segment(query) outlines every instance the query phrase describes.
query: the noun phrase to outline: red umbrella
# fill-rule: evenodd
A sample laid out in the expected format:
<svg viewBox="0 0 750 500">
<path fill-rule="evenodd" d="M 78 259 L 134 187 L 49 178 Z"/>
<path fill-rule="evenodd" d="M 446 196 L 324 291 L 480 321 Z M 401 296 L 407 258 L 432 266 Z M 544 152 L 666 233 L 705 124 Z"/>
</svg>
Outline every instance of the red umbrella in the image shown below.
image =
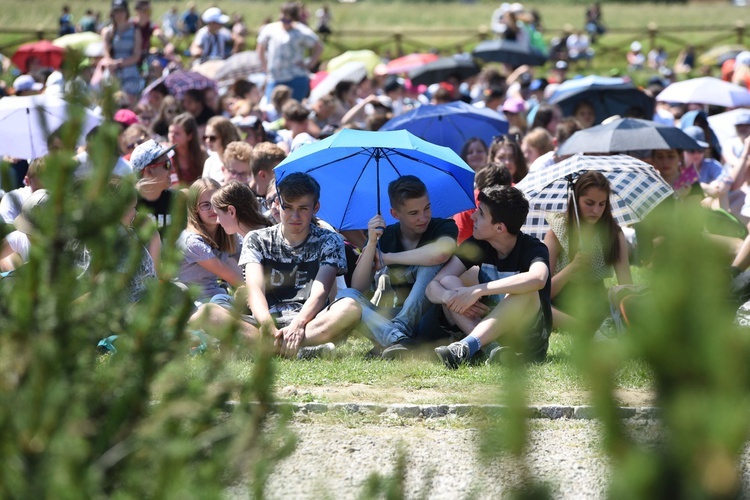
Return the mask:
<svg viewBox="0 0 750 500">
<path fill-rule="evenodd" d="M 29 43 L 20 46 L 10 60 L 24 73 L 29 71 L 27 65 L 30 59 L 35 58 L 44 66 L 59 69 L 62 63 L 64 56 L 64 48 L 53 45 L 50 41 L 45 40 Z"/>
<path fill-rule="evenodd" d="M 412 70 L 420 67 L 425 64 L 437 60 L 440 56 L 430 53 L 414 53 L 389 61 L 386 66 L 387 70 L 387 74 L 394 74 L 407 73 Z"/>
</svg>

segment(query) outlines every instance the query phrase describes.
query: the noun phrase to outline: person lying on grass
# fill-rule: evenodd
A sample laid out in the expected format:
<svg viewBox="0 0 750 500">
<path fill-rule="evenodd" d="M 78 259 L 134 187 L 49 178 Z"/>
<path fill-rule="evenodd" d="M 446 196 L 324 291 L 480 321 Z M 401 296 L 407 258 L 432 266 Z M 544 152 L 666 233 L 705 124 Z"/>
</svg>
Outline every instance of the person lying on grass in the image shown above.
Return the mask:
<svg viewBox="0 0 750 500">
<path fill-rule="evenodd" d="M 500 361 L 503 352 L 521 353 L 529 360 L 542 360 L 546 355 L 552 320 L 550 296 L 551 285 L 548 248 L 537 239 L 520 231 L 529 211 L 529 204 L 522 192 L 512 186 L 484 188 L 478 195 L 478 210 L 473 214 L 474 224 L 473 236 L 461 244 L 455 254 L 429 284 L 426 290 L 427 298 L 433 303 L 442 305 L 443 321 L 459 329 L 465 336 L 462 340 L 435 349 L 436 354 L 447 367 L 454 369 L 467 362 L 484 347 L 496 341 L 502 345 L 491 349 L 488 362 Z M 479 266 L 478 283 L 465 287 L 460 277 L 469 270 Z"/>
<path fill-rule="evenodd" d="M 326 305 L 337 275 L 346 273 L 346 262 L 343 239 L 336 233 L 313 224 L 314 216 L 319 209 L 320 186 L 310 175 L 295 172 L 285 177 L 277 186 L 280 203 L 280 223 L 274 226 L 249 232 L 244 239 L 239 264 L 244 273 L 247 292 L 247 304 L 252 314 L 240 315 L 239 331 L 246 339 L 256 343 L 261 337 L 261 326 L 273 340 L 275 351 L 282 356 L 304 358 L 331 353 L 335 347 L 329 341 L 329 335 L 337 329 L 327 318 L 318 317 Z M 216 304 L 205 304 L 191 319 L 191 325 L 198 323 L 208 326 L 218 326 L 232 320 L 232 313 Z"/>
</svg>

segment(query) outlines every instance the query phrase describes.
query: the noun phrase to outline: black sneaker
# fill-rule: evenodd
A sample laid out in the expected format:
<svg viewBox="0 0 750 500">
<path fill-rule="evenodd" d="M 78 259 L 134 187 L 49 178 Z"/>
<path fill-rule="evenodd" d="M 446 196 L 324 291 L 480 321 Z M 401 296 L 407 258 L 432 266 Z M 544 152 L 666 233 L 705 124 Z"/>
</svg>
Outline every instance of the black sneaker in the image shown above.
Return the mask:
<svg viewBox="0 0 750 500">
<path fill-rule="evenodd" d="M 387 360 L 402 359 L 410 352 L 408 347 L 401 343 L 396 343 L 389 346 L 383 350 L 381 354 L 381 358 Z"/>
<path fill-rule="evenodd" d="M 321 345 L 309 347 L 305 347 L 298 350 L 297 359 L 300 360 L 307 360 L 319 358 L 324 359 L 331 359 L 334 357 L 336 348 L 334 344 L 329 342 Z"/>
<path fill-rule="evenodd" d="M 505 346 L 497 346 L 490 351 L 490 353 L 485 362 L 486 365 L 507 365 L 512 357 L 515 355 L 509 347 Z"/>
<path fill-rule="evenodd" d="M 457 369 L 462 364 L 466 363 L 469 359 L 469 346 L 460 342 L 455 342 L 446 346 L 442 346 L 435 348 L 435 352 L 448 369 Z"/>
</svg>

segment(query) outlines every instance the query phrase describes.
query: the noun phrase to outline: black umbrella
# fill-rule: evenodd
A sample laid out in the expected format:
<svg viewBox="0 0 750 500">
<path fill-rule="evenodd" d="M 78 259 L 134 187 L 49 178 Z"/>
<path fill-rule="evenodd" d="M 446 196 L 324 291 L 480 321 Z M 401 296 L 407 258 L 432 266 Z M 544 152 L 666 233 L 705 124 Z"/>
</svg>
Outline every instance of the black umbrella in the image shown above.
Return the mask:
<svg viewBox="0 0 750 500">
<path fill-rule="evenodd" d="M 527 43 L 520 43 L 513 40 L 496 39 L 480 42 L 472 52 L 473 56 L 487 62 L 497 62 L 506 63 L 515 67 L 523 65 L 540 66 L 545 64 L 547 60 L 547 55 L 532 47 Z"/>
<path fill-rule="evenodd" d="M 702 149 L 693 139 L 684 133 L 681 129 L 671 126 L 659 124 L 652 121 L 630 118 L 621 118 L 606 124 L 579 131 L 572 135 L 559 149 L 558 155 L 563 156 L 578 153 L 606 153 L 610 154 L 631 151 L 662 149 L 678 149 L 697 150 Z"/>
<path fill-rule="evenodd" d="M 453 56 L 440 58 L 432 62 L 427 63 L 409 72 L 409 77 L 412 83 L 416 85 L 424 84 L 425 85 L 446 81 L 449 77 L 454 76 L 460 80 L 463 80 L 479 73 L 481 69 L 469 54 L 458 54 Z"/>
<path fill-rule="evenodd" d="M 595 123 L 600 123 L 607 118 L 614 115 L 627 115 L 633 109 L 640 109 L 644 116 L 652 116 L 654 109 L 654 101 L 632 83 L 622 78 L 592 76 L 564 81 L 547 100 L 551 104 L 558 104 L 565 116 L 572 116 L 579 102 L 587 102 L 594 108 L 596 117 Z"/>
</svg>

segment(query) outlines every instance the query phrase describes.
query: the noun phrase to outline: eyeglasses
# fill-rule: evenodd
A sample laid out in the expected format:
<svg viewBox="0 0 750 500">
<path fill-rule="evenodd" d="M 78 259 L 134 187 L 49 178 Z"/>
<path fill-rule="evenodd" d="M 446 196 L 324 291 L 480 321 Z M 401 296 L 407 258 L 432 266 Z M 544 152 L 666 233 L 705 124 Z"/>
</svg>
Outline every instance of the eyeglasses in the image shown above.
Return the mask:
<svg viewBox="0 0 750 500">
<path fill-rule="evenodd" d="M 203 202 L 198 205 L 199 210 L 203 212 L 207 212 L 213 209 L 213 205 L 209 202 Z"/>
<path fill-rule="evenodd" d="M 204 135 L 204 141 L 214 142 L 218 137 L 214 135 Z"/>
<path fill-rule="evenodd" d="M 289 17 L 283 17 L 280 19 L 282 23 L 287 24 L 289 24 L 293 22 L 293 19 Z"/>
<path fill-rule="evenodd" d="M 248 178 L 250 177 L 250 172 L 243 172 L 232 169 L 225 166 L 226 167 L 224 167 L 229 175 L 233 177 Z"/>
<path fill-rule="evenodd" d="M 152 164 L 147 166 L 147 168 L 152 169 L 156 169 L 159 167 L 163 166 L 166 171 L 170 171 L 172 167 L 172 165 L 171 160 L 167 160 L 162 162 Z"/>
<path fill-rule="evenodd" d="M 142 136 L 134 142 L 127 145 L 127 149 L 133 149 L 138 146 L 142 144 L 148 140 L 148 138 L 144 136 Z"/>
<path fill-rule="evenodd" d="M 278 195 L 273 195 L 269 197 L 266 197 L 264 201 L 265 201 L 266 206 L 270 207 L 273 203 L 277 202 L 279 199 Z"/>
</svg>

